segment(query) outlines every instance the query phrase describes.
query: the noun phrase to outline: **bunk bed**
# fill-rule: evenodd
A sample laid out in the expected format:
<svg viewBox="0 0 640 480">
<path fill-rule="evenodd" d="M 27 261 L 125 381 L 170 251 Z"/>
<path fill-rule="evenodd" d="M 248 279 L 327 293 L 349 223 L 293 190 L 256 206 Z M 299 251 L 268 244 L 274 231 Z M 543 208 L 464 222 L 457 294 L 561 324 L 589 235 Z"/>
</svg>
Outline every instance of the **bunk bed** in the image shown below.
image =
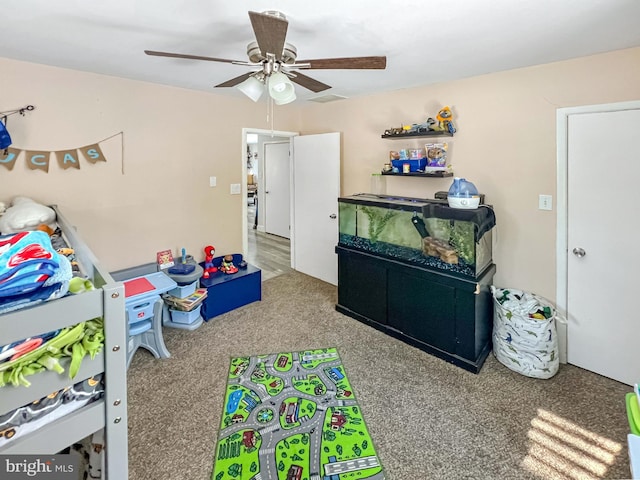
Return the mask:
<svg viewBox="0 0 640 480">
<path fill-rule="evenodd" d="M 57 329 L 75 325 L 102 316 L 104 323 L 104 345 L 100 353 L 92 359 L 88 356 L 83 359 L 79 371 L 73 380 L 69 378 L 67 367 L 64 374 L 47 371 L 30 375 L 30 387 L 6 385 L 0 388 L 0 415 L 39 399 L 89 377 L 103 374 L 104 392 L 102 398 L 53 421 L 32 432 L 16 437 L 0 448 L 0 454 L 54 454 L 102 429 L 105 435 L 104 466 L 103 478 L 115 480 L 128 479 L 127 404 L 126 375 L 127 325 L 125 317 L 125 299 L 123 283 L 115 281 L 99 263 L 91 251 L 56 207 L 52 206 L 56 213 L 56 221 L 70 247 L 74 248 L 76 258 L 84 275 L 93 282 L 95 289 L 78 295 L 70 295 L 0 315 L 0 345 L 4 345 Z"/>
</svg>

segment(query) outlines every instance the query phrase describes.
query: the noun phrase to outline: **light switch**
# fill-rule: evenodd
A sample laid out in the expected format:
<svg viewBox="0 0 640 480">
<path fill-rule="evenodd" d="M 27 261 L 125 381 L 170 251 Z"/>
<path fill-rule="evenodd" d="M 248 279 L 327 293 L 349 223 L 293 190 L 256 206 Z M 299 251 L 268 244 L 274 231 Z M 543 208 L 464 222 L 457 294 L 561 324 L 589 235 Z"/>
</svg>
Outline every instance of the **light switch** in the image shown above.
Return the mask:
<svg viewBox="0 0 640 480">
<path fill-rule="evenodd" d="M 237 183 L 230 185 L 230 193 L 235 195 L 236 194 L 241 194 L 241 184 Z"/>
<path fill-rule="evenodd" d="M 210 176 L 209 183 L 210 187 L 216 187 L 217 182 L 217 178 L 214 176 Z"/>
</svg>

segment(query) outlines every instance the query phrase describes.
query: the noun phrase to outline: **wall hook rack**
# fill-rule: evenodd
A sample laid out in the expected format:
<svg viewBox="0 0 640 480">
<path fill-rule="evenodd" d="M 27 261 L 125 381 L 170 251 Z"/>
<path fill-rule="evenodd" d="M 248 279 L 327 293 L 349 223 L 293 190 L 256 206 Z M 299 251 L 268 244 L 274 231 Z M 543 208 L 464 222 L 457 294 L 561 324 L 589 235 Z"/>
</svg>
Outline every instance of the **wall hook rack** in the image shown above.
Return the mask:
<svg viewBox="0 0 640 480">
<path fill-rule="evenodd" d="M 24 113 L 28 111 L 32 111 L 36 108 L 32 105 L 27 105 L 27 106 L 17 109 L 5 111 L 0 112 L 0 117 L 2 117 L 6 124 L 6 118 L 11 115 L 18 113 L 23 116 L 26 114 Z"/>
<path fill-rule="evenodd" d="M 8 152 L 8 148 L 11 144 L 11 138 L 6 128 L 7 122 L 7 117 L 14 114 L 18 113 L 24 117 L 26 111 L 32 111 L 36 108 L 32 105 L 28 105 L 18 109 L 0 112 L 0 146 L 3 150 L 2 156 L 7 156 Z"/>
</svg>

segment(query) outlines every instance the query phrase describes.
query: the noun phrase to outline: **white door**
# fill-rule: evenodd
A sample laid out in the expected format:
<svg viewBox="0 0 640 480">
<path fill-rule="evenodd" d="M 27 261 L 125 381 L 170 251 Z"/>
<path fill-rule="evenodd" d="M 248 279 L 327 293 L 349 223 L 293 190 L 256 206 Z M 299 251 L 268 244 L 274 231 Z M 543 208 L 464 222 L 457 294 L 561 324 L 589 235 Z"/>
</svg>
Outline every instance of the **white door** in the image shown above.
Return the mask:
<svg viewBox="0 0 640 480">
<path fill-rule="evenodd" d="M 264 179 L 265 183 L 264 210 L 264 217 L 265 232 L 271 234 L 290 239 L 290 186 L 291 182 L 290 173 L 290 158 L 289 154 L 290 142 L 282 143 L 264 143 Z"/>
<path fill-rule="evenodd" d="M 338 205 L 337 200 L 340 194 L 340 133 L 329 133 L 294 137 L 293 174 L 293 221 L 292 252 L 294 269 L 337 286 L 337 257 L 335 253 L 335 247 L 338 241 Z"/>
<path fill-rule="evenodd" d="M 566 259 L 567 277 L 566 308 L 568 320 L 567 347 L 567 362 L 630 385 L 640 382 L 640 320 L 640 304 L 636 298 L 640 293 L 634 280 L 640 268 L 640 224 L 637 213 L 640 194 L 638 186 L 640 174 L 640 109 L 570 114 L 567 118 L 567 193 L 566 200 L 567 248 Z"/>
</svg>

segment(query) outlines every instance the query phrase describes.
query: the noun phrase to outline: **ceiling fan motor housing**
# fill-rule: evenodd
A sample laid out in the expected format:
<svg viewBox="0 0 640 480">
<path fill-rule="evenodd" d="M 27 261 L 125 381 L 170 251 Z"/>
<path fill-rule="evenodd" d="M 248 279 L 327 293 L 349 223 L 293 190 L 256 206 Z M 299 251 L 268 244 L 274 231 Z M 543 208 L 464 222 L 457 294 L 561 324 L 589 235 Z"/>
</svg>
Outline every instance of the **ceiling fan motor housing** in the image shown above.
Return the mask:
<svg viewBox="0 0 640 480">
<path fill-rule="evenodd" d="M 248 44 L 247 49 L 247 56 L 249 57 L 249 61 L 253 63 L 260 63 L 268 59 L 263 54 L 260 49 L 257 42 L 254 41 Z M 285 64 L 294 64 L 297 57 L 297 48 L 289 43 L 285 43 L 284 48 L 282 54 L 281 62 Z"/>
</svg>

